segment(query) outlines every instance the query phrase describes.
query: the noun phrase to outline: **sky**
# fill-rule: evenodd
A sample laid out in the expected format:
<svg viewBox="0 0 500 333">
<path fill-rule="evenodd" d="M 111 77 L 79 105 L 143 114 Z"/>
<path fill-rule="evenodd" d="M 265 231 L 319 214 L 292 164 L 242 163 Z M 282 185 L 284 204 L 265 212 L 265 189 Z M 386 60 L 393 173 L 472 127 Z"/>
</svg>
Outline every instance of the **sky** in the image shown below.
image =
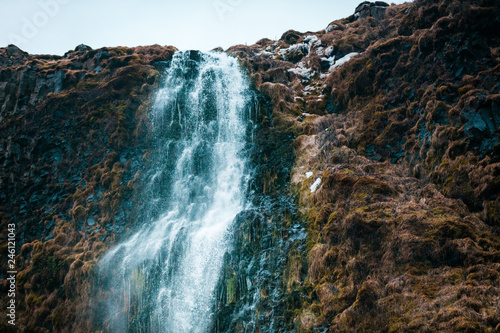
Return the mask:
<svg viewBox="0 0 500 333">
<path fill-rule="evenodd" d="M 303 32 L 325 29 L 331 21 L 353 15 L 355 7 L 363 0 L 186 0 L 0 0 L 0 48 L 13 43 L 23 50 L 33 54 L 51 54 L 62 55 L 82 43 L 97 48 L 107 46 L 172 45 L 181 50 L 192 49 L 207 51 L 219 46 L 225 49 L 236 44 L 252 44 L 262 38 L 278 39 L 285 31 L 292 29 Z M 394 0 L 389 3 L 403 3 L 403 0 Z"/>
</svg>

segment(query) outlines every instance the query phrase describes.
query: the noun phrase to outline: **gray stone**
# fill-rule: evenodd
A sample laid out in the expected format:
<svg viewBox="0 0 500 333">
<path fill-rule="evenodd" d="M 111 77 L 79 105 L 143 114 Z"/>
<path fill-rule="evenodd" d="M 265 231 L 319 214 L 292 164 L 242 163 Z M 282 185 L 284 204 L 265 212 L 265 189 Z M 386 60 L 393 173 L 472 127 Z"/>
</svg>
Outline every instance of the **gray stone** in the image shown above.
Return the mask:
<svg viewBox="0 0 500 333">
<path fill-rule="evenodd" d="M 22 52 L 17 46 L 10 44 L 7 48 L 7 53 L 10 57 L 11 56 L 17 55 Z"/>
<path fill-rule="evenodd" d="M 92 216 L 87 219 L 87 224 L 88 226 L 92 226 L 95 225 L 96 222 L 94 218 Z"/>
<path fill-rule="evenodd" d="M 82 44 L 78 45 L 75 49 L 75 51 L 80 52 L 84 52 L 92 50 L 93 49 L 89 46 L 84 44 Z"/>
<path fill-rule="evenodd" d="M 366 1 L 356 7 L 354 15 L 355 19 L 359 19 L 367 17 L 373 17 L 378 20 L 382 19 L 385 15 L 385 11 L 388 6 L 390 6 L 386 3 L 381 1 L 372 2 Z"/>
</svg>

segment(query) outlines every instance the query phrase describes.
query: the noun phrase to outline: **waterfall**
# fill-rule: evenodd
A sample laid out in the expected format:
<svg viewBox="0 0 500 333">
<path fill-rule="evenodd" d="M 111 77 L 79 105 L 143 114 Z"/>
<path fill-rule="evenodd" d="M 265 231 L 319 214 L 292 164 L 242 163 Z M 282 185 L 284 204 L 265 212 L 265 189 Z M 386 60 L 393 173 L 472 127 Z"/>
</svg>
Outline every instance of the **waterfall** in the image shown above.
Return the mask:
<svg viewBox="0 0 500 333">
<path fill-rule="evenodd" d="M 166 71 L 164 81 L 156 95 L 150 115 L 151 141 L 152 147 L 148 155 L 149 162 L 145 176 L 145 189 L 140 199 L 143 217 L 136 232 L 106 253 L 99 263 L 99 276 L 103 291 L 105 325 L 110 331 L 147 332 L 207 332 L 213 323 L 215 304 L 214 290 L 220 277 L 224 254 L 229 251 L 231 240 L 230 228 L 237 214 L 244 208 L 247 179 L 245 149 L 247 140 L 251 97 L 248 86 L 236 60 L 222 53 L 201 53 L 196 51 L 176 52 Z"/>
</svg>

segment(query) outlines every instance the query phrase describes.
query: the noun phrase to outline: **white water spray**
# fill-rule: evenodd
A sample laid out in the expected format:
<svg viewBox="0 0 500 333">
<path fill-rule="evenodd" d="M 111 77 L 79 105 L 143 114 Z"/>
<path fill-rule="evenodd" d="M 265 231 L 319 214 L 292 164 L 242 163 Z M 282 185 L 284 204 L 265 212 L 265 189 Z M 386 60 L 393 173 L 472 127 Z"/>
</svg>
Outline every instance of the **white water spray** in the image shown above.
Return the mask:
<svg viewBox="0 0 500 333">
<path fill-rule="evenodd" d="M 215 300 L 214 291 L 220 276 L 224 254 L 229 250 L 230 240 L 229 229 L 235 217 L 243 208 L 246 188 L 244 151 L 250 98 L 247 85 L 236 60 L 222 53 L 203 54 L 189 51 L 176 53 L 167 71 L 164 84 L 157 94 L 150 117 L 154 144 L 147 180 L 147 190 L 144 194 L 144 222 L 142 227 L 127 240 L 110 250 L 99 263 L 102 279 L 107 289 L 106 302 L 106 326 L 113 331 L 196 333 L 207 332 L 212 324 Z"/>
</svg>

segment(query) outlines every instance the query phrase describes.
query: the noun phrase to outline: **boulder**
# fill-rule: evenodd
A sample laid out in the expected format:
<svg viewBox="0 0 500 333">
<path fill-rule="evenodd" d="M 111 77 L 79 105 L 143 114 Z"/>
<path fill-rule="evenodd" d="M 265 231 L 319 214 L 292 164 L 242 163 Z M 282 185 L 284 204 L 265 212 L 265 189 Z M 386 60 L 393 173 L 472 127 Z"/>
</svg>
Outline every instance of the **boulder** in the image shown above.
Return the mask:
<svg viewBox="0 0 500 333">
<path fill-rule="evenodd" d="M 367 17 L 373 17 L 378 20 L 382 19 L 385 15 L 385 10 L 390 5 L 384 2 L 380 1 L 373 2 L 365 1 L 356 7 L 354 17 L 355 19 L 359 19 Z"/>
<path fill-rule="evenodd" d="M 7 54 L 10 56 L 17 55 L 22 52 L 18 47 L 12 44 L 10 44 L 7 48 Z"/>
<path fill-rule="evenodd" d="M 89 46 L 84 44 L 82 44 L 78 45 L 75 49 L 75 51 L 80 52 L 84 52 L 92 50 L 93 49 Z"/>
</svg>

